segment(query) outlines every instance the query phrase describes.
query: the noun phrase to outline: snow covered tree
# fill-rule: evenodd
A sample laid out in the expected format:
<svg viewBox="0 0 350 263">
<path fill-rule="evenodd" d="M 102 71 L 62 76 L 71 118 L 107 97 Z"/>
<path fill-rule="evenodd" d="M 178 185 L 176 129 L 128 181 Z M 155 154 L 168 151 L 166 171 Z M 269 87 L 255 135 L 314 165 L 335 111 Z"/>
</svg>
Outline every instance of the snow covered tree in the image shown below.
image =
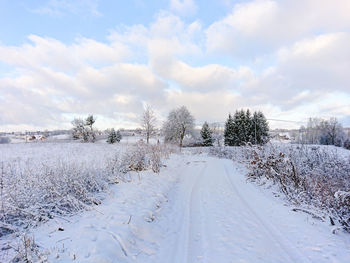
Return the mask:
<svg viewBox="0 0 350 263">
<path fill-rule="evenodd" d="M 94 125 L 95 120 L 93 116 L 94 115 L 90 115 L 84 120 L 83 120 L 79 118 L 75 118 L 72 122 L 73 127 L 72 130 L 72 135 L 73 139 L 80 139 L 84 142 L 95 142 L 96 138 L 96 133 L 92 126 Z"/>
<path fill-rule="evenodd" d="M 224 137 L 224 145 L 227 146 L 234 146 L 234 137 L 233 139 L 234 134 L 235 124 L 231 115 L 232 114 L 229 114 L 228 118 L 225 124 Z"/>
<path fill-rule="evenodd" d="M 183 140 L 186 135 L 191 134 L 194 128 L 194 118 L 185 106 L 181 107 L 173 110 L 169 113 L 167 121 L 165 122 L 163 126 L 163 130 L 165 141 L 166 142 L 178 143 L 181 148 L 183 144 Z"/>
<path fill-rule="evenodd" d="M 107 143 L 111 144 L 115 144 L 113 143 L 117 142 L 117 135 L 113 127 L 112 129 L 108 131 Z"/>
<path fill-rule="evenodd" d="M 75 118 L 72 122 L 73 127 L 72 130 L 72 135 L 73 139 L 78 140 L 76 139 L 81 139 L 85 142 L 89 141 L 88 140 L 88 134 L 85 128 L 85 124 L 84 120 L 83 120 L 79 118 Z"/>
<path fill-rule="evenodd" d="M 262 112 L 254 112 L 253 117 L 249 110 L 245 111 L 241 109 L 240 111 L 236 111 L 233 117 L 230 114 L 225 126 L 225 134 L 224 132 L 225 140 L 225 145 L 232 146 L 238 146 L 243 145 L 247 143 L 258 144 L 263 144 L 267 142 L 268 138 L 268 132 L 269 130 L 267 121 L 265 117 Z"/>
<path fill-rule="evenodd" d="M 320 140 L 320 144 L 342 146 L 345 139 L 345 134 L 342 125 L 338 122 L 336 118 L 330 118 L 329 120 L 325 120 L 321 121 L 320 125 L 321 135 Z"/>
<path fill-rule="evenodd" d="M 254 112 L 252 119 L 252 126 L 255 128 L 250 130 L 255 132 L 252 134 L 253 140 L 252 138 L 252 143 L 255 144 L 265 144 L 268 140 L 268 136 L 269 129 L 267 121 L 264 115 L 261 111 L 257 111 L 259 112 Z"/>
<path fill-rule="evenodd" d="M 141 124 L 145 132 L 147 144 L 149 143 L 149 139 L 153 133 L 154 133 L 155 129 L 156 118 L 154 112 L 150 106 L 148 105 L 147 105 L 144 110 L 141 120 Z"/>
<path fill-rule="evenodd" d="M 96 119 L 93 115 L 89 115 L 86 119 L 85 122 L 85 126 L 87 126 L 87 127 L 86 131 L 87 129 L 89 139 L 88 140 L 92 142 L 95 142 L 96 140 L 96 132 L 93 128 L 93 124 L 95 123 Z"/>
<path fill-rule="evenodd" d="M 309 118 L 307 125 L 307 127 L 302 126 L 299 130 L 299 140 L 301 143 L 312 144 L 319 144 L 328 145 L 343 146 L 346 136 L 342 125 L 338 122 L 336 118 L 331 118 L 328 120 L 317 118 Z"/>
<path fill-rule="evenodd" d="M 249 121 L 250 121 L 247 117 L 245 112 L 242 108 L 242 110 L 236 112 L 234 116 L 235 130 L 234 137 L 234 145 L 238 145 L 236 146 L 242 145 L 248 142 L 249 142 L 249 129 L 250 125 Z"/>
<path fill-rule="evenodd" d="M 119 129 L 116 133 L 116 142 L 120 142 L 122 138 L 122 136 L 120 131 Z"/>
<path fill-rule="evenodd" d="M 223 138 L 224 133 L 223 135 L 222 126 L 218 123 L 211 123 L 210 126 L 210 128 L 212 132 L 213 144 L 216 142 L 217 146 L 221 146 L 221 142 Z"/>
<path fill-rule="evenodd" d="M 201 135 L 203 142 L 203 146 L 212 146 L 213 144 L 212 131 L 209 127 L 208 123 L 206 122 L 205 122 L 202 127 L 201 131 Z"/>
</svg>

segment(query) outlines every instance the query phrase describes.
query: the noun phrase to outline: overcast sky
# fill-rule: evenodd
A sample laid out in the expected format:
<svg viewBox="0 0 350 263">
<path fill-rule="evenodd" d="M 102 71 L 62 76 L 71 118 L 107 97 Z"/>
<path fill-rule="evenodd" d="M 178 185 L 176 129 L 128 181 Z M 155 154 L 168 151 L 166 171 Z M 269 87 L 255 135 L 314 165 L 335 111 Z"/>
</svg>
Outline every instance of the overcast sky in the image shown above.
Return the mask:
<svg viewBox="0 0 350 263">
<path fill-rule="evenodd" d="M 297 121 L 304 121 L 309 117 L 327 117 L 336 116 L 346 126 L 350 126 L 350 0 L 263 0 L 249 1 L 227 0 L 128 0 L 74 0 L 11 0 L 1 1 L 0 18 L 0 131 L 70 128 L 73 117 L 83 117 L 90 113 L 97 115 L 96 125 L 101 129 L 112 127 L 138 127 L 142 109 L 146 103 L 152 105 L 160 120 L 164 119 L 172 108 L 184 105 L 194 114 L 197 123 L 224 121 L 229 113 L 241 108 L 263 111 L 267 118 Z M 293 123 L 270 121 L 270 127 L 296 127 L 300 123 Z"/>
</svg>

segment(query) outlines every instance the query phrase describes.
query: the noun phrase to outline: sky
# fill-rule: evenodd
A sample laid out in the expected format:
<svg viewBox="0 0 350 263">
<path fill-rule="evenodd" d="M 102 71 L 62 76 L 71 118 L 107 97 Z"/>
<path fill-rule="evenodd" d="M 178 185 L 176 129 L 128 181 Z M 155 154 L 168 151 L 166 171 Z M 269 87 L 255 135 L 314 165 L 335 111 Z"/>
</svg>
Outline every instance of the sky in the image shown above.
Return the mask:
<svg viewBox="0 0 350 263">
<path fill-rule="evenodd" d="M 151 105 L 157 115 L 160 126 L 170 110 L 185 105 L 194 116 L 198 125 L 204 122 L 224 122 L 229 114 L 241 109 L 261 110 L 270 121 L 270 128 L 296 128 L 305 123 L 308 117 L 337 118 L 345 126 L 350 126 L 350 0 L 218 0 L 214 1 L 194 0 L 109 0 L 31 0 L 0 0 L 0 131 L 9 131 L 69 129 L 75 117 L 85 118 L 89 113 L 97 116 L 96 126 L 100 129 L 113 128 L 135 128 L 140 126 L 140 117 L 146 104 Z"/>
</svg>

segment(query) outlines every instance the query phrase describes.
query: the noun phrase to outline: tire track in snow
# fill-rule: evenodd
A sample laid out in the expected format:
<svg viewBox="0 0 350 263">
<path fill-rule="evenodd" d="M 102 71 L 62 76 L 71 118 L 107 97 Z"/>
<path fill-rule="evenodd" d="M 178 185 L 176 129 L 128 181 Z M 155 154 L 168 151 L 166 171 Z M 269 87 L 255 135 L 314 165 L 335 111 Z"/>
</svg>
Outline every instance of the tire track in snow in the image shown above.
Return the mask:
<svg viewBox="0 0 350 263">
<path fill-rule="evenodd" d="M 174 254 L 172 258 L 172 263 L 187 262 L 194 262 L 193 260 L 196 250 L 200 250 L 202 243 L 200 242 L 195 242 L 197 246 L 194 246 L 193 240 L 195 240 L 196 225 L 192 222 L 196 220 L 193 218 L 198 216 L 193 210 L 196 206 L 198 196 L 196 196 L 198 191 L 199 183 L 201 176 L 205 170 L 207 166 L 206 162 L 203 167 L 196 174 L 191 181 L 190 193 L 184 197 L 184 203 L 186 203 L 185 212 L 183 216 L 183 221 L 180 232 L 177 239 L 177 246 Z M 194 169 L 190 165 L 185 171 L 189 169 Z"/>
<path fill-rule="evenodd" d="M 293 262 L 298 263 L 302 258 L 302 262 L 306 262 L 311 263 L 311 261 L 300 251 L 290 243 L 287 239 L 283 237 L 279 230 L 274 227 L 263 219 L 258 213 L 258 212 L 253 209 L 246 199 L 242 196 L 237 188 L 234 183 L 233 183 L 226 165 L 224 163 L 224 168 L 226 177 L 233 191 L 245 207 L 247 211 L 251 214 L 253 220 L 264 230 L 278 246 L 282 252 L 287 256 L 285 257 L 291 260 L 288 262 Z M 293 253 L 288 251 L 293 247 Z"/>
</svg>

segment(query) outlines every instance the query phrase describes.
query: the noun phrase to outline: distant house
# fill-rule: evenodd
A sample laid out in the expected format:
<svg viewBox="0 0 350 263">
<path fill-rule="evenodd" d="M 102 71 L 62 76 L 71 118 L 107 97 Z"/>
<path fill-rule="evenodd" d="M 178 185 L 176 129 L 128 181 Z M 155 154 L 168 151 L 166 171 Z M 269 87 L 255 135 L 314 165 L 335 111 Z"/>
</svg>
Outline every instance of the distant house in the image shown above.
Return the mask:
<svg viewBox="0 0 350 263">
<path fill-rule="evenodd" d="M 32 141 L 36 140 L 36 136 L 34 135 L 31 136 L 27 139 L 30 141 Z"/>
</svg>

